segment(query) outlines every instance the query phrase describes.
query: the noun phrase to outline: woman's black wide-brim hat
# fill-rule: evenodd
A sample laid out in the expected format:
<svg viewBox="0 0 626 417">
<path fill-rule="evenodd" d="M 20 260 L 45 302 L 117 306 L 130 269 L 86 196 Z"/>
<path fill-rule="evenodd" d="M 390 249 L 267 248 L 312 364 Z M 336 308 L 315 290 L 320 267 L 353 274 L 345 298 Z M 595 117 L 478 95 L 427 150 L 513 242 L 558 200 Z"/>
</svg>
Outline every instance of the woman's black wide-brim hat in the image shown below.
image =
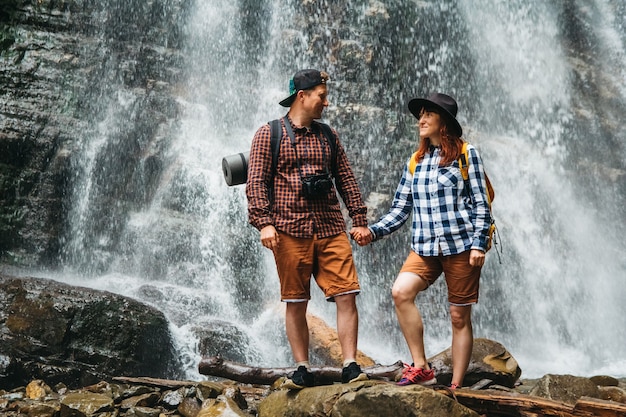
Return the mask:
<svg viewBox="0 0 626 417">
<path fill-rule="evenodd" d="M 408 108 L 415 117 L 419 119 L 422 108 L 437 110 L 445 116 L 456 130 L 460 138 L 462 135 L 462 128 L 456 118 L 458 110 L 457 102 L 451 97 L 445 94 L 439 93 L 434 93 L 425 98 L 418 98 L 410 100 L 408 104 Z"/>
</svg>

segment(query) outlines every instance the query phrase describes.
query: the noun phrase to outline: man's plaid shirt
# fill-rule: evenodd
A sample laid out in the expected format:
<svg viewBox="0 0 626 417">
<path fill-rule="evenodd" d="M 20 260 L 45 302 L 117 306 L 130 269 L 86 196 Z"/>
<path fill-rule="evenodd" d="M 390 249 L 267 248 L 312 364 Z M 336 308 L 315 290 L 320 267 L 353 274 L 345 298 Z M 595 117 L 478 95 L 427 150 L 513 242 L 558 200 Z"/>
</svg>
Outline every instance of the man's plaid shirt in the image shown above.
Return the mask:
<svg viewBox="0 0 626 417">
<path fill-rule="evenodd" d="M 377 239 L 387 235 L 401 227 L 412 213 L 412 249 L 418 254 L 424 256 L 437 256 L 440 248 L 442 255 L 458 254 L 471 249 L 479 249 L 485 251 L 491 217 L 486 194 L 486 183 L 482 161 L 475 148 L 468 144 L 469 166 L 469 187 L 466 187 L 456 159 L 450 166 L 439 166 L 440 158 L 439 148 L 432 148 L 417 165 L 413 176 L 409 170 L 409 163 L 406 164 L 391 207 L 388 213 L 370 228 Z"/>
<path fill-rule="evenodd" d="M 315 234 L 321 238 L 336 235 L 347 230 L 337 193 L 342 197 L 354 227 L 367 226 L 366 214 L 367 209 L 362 200 L 360 191 L 344 150 L 335 131 L 333 130 L 336 140 L 336 177 L 331 191 L 324 197 L 311 200 L 304 197 L 294 149 L 281 118 L 282 137 L 275 175 L 272 180 L 272 158 L 270 146 L 270 126 L 266 124 L 258 129 L 252 141 L 246 187 L 248 206 L 249 222 L 259 230 L 272 224 L 277 230 L 299 238 L 311 238 Z M 331 147 L 318 126 L 314 122 L 313 129 L 293 126 L 297 152 L 303 176 L 323 173 L 326 169 L 332 173 Z M 273 180 L 273 197 L 270 201 L 270 189 Z"/>
</svg>

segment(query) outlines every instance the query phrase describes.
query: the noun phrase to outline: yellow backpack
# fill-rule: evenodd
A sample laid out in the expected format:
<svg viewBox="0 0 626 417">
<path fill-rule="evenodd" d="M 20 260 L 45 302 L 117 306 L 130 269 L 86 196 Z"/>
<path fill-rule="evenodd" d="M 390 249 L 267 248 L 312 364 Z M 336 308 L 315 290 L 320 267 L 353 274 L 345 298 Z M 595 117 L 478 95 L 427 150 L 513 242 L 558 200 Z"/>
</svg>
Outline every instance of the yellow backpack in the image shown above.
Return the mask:
<svg viewBox="0 0 626 417">
<path fill-rule="evenodd" d="M 461 154 L 458 161 L 460 170 L 465 184 L 467 185 L 469 178 L 468 170 L 469 168 L 469 157 L 467 148 L 468 142 L 463 142 Z M 488 233 L 488 237 L 486 251 L 490 250 L 493 242 L 496 246 L 498 243 L 496 239 L 497 235 L 497 228 L 495 223 L 495 219 L 491 215 L 491 222 Z M 487 187 L 487 202 L 491 214 L 492 211 L 492 202 L 495 196 L 495 193 L 489 178 L 485 172 L 485 176 Z M 416 157 L 417 151 L 411 157 L 409 164 L 409 171 L 413 176 L 417 164 Z"/>
</svg>

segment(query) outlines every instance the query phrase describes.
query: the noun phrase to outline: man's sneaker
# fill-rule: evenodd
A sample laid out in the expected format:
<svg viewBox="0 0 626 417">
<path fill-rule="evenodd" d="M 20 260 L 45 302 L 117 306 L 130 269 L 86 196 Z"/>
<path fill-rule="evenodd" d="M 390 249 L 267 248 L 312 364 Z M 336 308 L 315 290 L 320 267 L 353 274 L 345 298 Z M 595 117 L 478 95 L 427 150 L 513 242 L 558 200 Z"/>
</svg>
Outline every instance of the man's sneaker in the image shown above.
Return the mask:
<svg viewBox="0 0 626 417">
<path fill-rule="evenodd" d="M 290 378 L 285 380 L 281 386 L 281 388 L 292 389 L 302 389 L 306 387 L 310 387 L 314 386 L 314 376 L 305 366 L 301 365 L 297 369 Z"/>
<path fill-rule="evenodd" d="M 425 385 L 431 385 L 436 384 L 436 380 L 433 369 L 427 370 L 422 368 L 418 368 L 408 364 L 404 364 L 404 368 L 401 379 L 396 383 L 402 386 L 414 384 Z"/>
<path fill-rule="evenodd" d="M 348 366 L 342 369 L 342 383 L 348 383 L 367 380 L 369 379 L 367 375 L 361 369 L 359 365 L 355 362 L 351 362 Z"/>
</svg>

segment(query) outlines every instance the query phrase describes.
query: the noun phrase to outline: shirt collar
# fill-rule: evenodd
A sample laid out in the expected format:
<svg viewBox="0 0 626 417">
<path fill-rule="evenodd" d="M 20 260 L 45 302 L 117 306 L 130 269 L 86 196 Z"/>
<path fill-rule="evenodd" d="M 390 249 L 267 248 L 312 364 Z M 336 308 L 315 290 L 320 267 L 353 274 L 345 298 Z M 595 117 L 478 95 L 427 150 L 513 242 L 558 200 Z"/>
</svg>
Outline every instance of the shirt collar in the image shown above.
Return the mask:
<svg viewBox="0 0 626 417">
<path fill-rule="evenodd" d="M 315 122 L 313 122 L 311 128 L 308 128 L 304 126 L 296 126 L 290 116 L 287 116 L 289 121 L 291 124 L 294 131 L 294 132 L 305 133 L 309 132 L 310 131 L 315 132 L 314 126 L 315 124 Z"/>
</svg>

